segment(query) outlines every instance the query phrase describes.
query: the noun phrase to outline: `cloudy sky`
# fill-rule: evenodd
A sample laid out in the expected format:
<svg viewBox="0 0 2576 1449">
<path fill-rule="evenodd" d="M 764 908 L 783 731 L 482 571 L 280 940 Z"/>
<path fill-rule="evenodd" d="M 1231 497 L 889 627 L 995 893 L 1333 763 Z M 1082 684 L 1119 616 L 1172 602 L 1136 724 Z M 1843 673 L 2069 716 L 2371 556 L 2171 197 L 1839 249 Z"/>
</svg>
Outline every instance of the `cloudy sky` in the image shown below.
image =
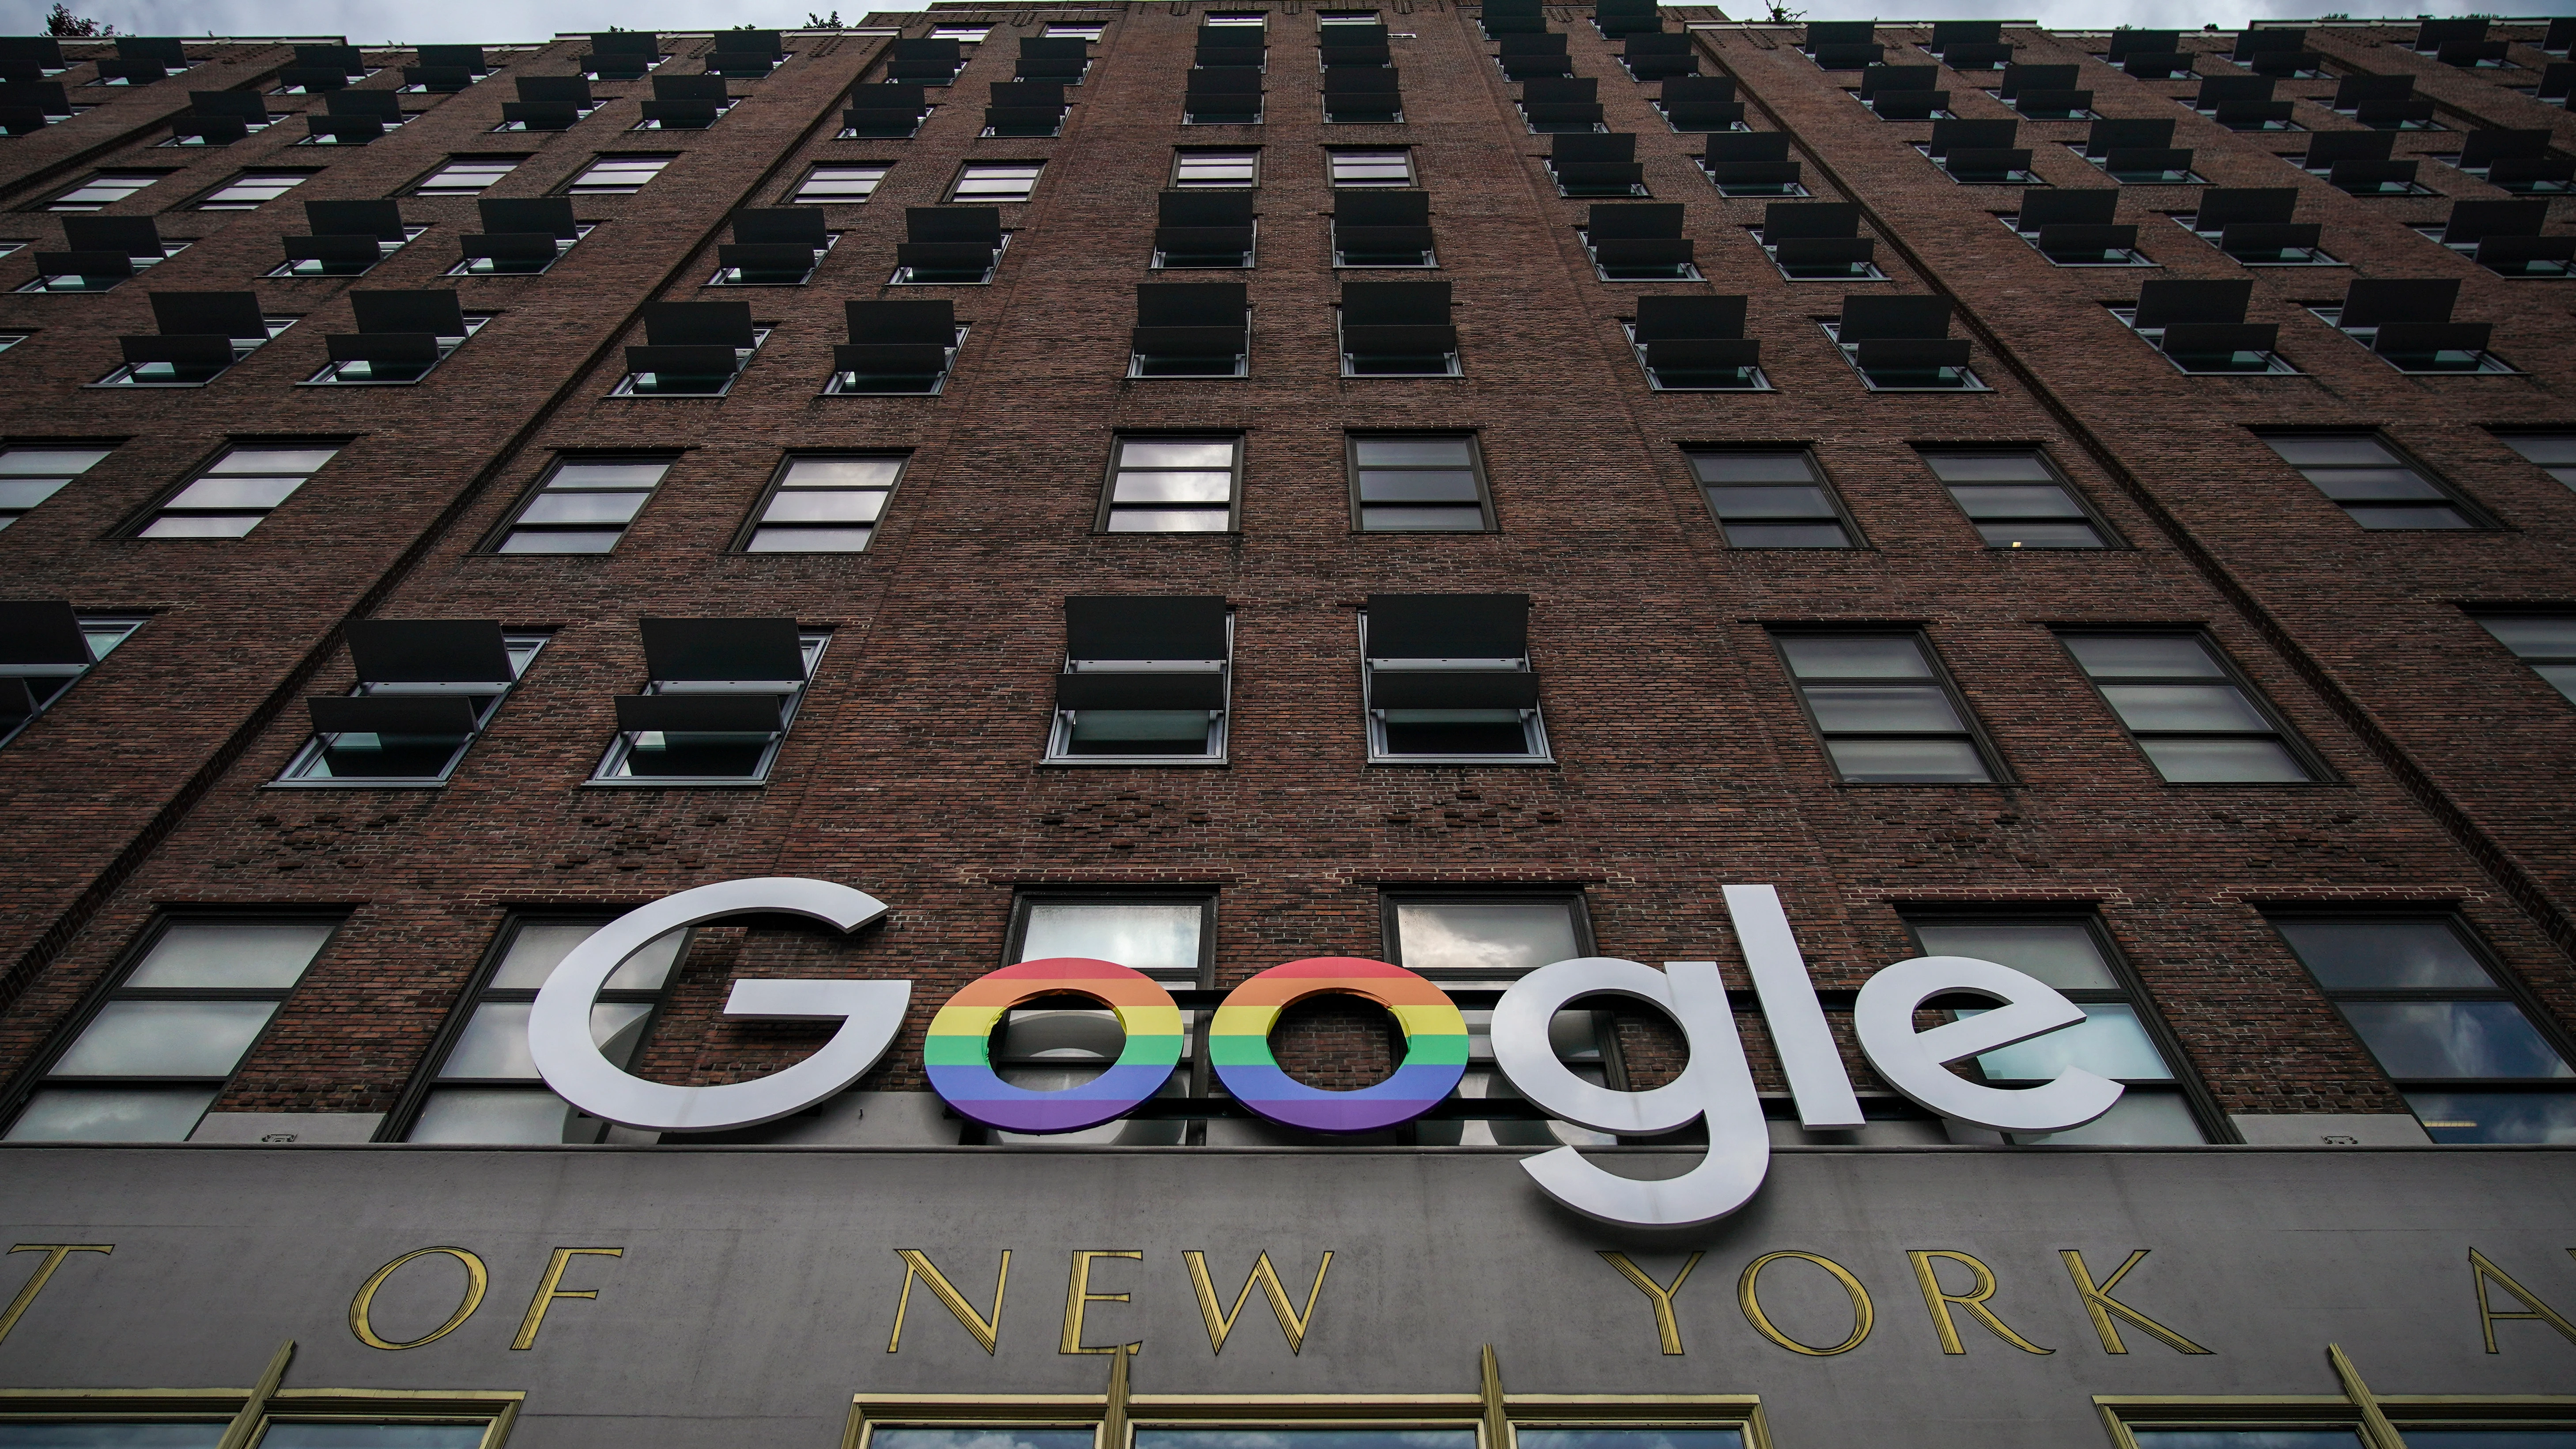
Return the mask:
<svg viewBox="0 0 2576 1449">
<path fill-rule="evenodd" d="M 344 35 L 357 44 L 533 40 L 559 32 L 601 30 L 613 23 L 628 28 L 702 29 L 728 25 L 790 27 L 802 23 L 816 0 L 79 0 L 73 10 L 137 35 Z M 2136 26 L 2196 28 L 2211 22 L 2230 29 L 2247 19 L 2303 18 L 2317 13 L 2316 0 L 2133 0 L 2107 5 L 2098 0 L 1971 0 L 1806 0 L 1802 7 L 1814 19 L 1992 17 L 2035 19 L 2043 25 L 2069 28 L 2098 27 L 2109 17 Z M 2465 14 L 2470 0 L 2327 0 L 2336 9 L 2358 18 Z M 39 33 L 51 0 L 0 0 L 0 33 Z M 917 9 L 919 5 L 845 3 L 843 18 L 854 23 L 870 8 Z M 1738 2 L 1728 13 L 1749 14 L 1759 7 Z"/>
</svg>

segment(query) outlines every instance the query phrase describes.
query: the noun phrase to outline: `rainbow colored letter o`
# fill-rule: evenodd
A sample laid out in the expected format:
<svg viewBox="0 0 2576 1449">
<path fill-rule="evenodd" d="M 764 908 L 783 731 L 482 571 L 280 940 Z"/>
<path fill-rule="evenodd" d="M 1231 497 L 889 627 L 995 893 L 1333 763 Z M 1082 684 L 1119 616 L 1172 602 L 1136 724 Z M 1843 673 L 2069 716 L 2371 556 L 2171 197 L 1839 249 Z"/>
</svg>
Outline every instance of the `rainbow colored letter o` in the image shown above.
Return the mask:
<svg viewBox="0 0 2576 1449">
<path fill-rule="evenodd" d="M 1323 1132 L 1354 1133 L 1381 1129 L 1409 1121 L 1435 1106 L 1458 1085 L 1469 1056 L 1465 1020 L 1450 999 L 1429 980 L 1395 965 L 1369 959 L 1327 957 L 1295 961 L 1265 970 L 1233 989 L 1213 1014 L 1209 1059 L 1224 1086 L 1251 1111 L 1283 1126 Z M 1374 1001 L 1395 1015 L 1406 1036 L 1406 1056 L 1391 1078 L 1355 1092 L 1319 1089 L 1294 1081 L 1280 1068 L 1266 1040 L 1282 1011 L 1295 1001 L 1323 992 L 1345 992 Z"/>
<path fill-rule="evenodd" d="M 1181 1057 L 1183 1042 L 1181 1017 L 1174 999 L 1149 977 L 1119 964 L 1089 958 L 1051 958 L 1021 963 L 992 972 L 961 989 L 935 1014 L 925 1042 L 924 1064 L 933 1089 L 964 1117 L 1001 1130 L 1039 1134 L 1063 1133 L 1096 1126 L 1117 1119 L 1160 1089 Z M 1046 1091 L 1018 1088 L 1002 1081 L 990 1064 L 990 1036 L 1005 1012 L 1032 998 L 1061 992 L 1090 996 L 1111 1007 L 1126 1037 L 1117 1061 L 1096 1079 L 1075 1087 Z"/>
</svg>

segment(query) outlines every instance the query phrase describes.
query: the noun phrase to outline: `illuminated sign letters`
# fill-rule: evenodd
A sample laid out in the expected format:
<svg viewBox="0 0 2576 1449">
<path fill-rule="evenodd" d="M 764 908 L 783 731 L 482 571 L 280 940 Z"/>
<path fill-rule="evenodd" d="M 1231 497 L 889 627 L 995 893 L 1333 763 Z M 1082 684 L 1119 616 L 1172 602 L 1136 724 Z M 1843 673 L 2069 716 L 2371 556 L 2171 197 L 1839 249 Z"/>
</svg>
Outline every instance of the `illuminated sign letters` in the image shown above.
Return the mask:
<svg viewBox="0 0 2576 1449">
<path fill-rule="evenodd" d="M 1760 1187 L 1769 1163 L 1769 1134 L 1719 967 L 1711 962 L 1643 963 L 1599 956 L 1558 962 L 1529 973 L 1502 994 L 1490 1018 L 1494 1063 L 1525 1098 L 1558 1118 L 1604 1133 L 1655 1137 L 1704 1121 L 1710 1146 L 1699 1164 L 1677 1177 L 1643 1181 L 1607 1173 L 1569 1146 L 1537 1154 L 1521 1164 L 1544 1191 L 1568 1208 L 1605 1222 L 1663 1228 L 1707 1223 L 1740 1209 Z M 901 1028 L 910 981 L 736 980 L 726 1014 L 754 1018 L 837 1018 L 841 1024 L 823 1048 L 795 1066 L 752 1081 L 700 1088 L 647 1083 L 603 1057 L 589 1027 L 595 996 L 626 957 L 670 931 L 744 914 L 796 914 L 852 931 L 887 912 L 882 902 L 845 886 L 804 878 L 755 878 L 688 889 L 618 918 L 567 955 L 541 990 L 528 1022 L 532 1056 L 545 1081 L 574 1106 L 610 1121 L 656 1131 L 706 1131 L 775 1121 L 847 1088 L 876 1064 Z M 1291 962 L 1259 973 L 1230 991 L 1210 1021 L 1209 1062 L 1236 1100 L 1260 1117 L 1301 1130 L 1353 1133 L 1381 1130 L 1422 1116 L 1454 1090 L 1468 1064 L 1469 1033 L 1457 1006 L 1430 980 L 1385 962 L 1332 956 Z M 1162 986 L 1118 963 L 1065 957 L 1004 967 L 961 989 L 936 1015 L 924 1047 L 930 1085 L 962 1116 L 1003 1130 L 1045 1134 L 1079 1130 L 1123 1117 L 1162 1086 L 1181 1051 L 1181 1011 Z M 2061 1131 L 2097 1119 L 2118 1101 L 2120 1085 L 2075 1067 L 2036 1087 L 2002 1089 L 1968 1081 L 1947 1065 L 2084 1021 L 2083 1010 L 2037 979 L 1999 964 L 1965 957 L 1920 957 L 1884 967 L 1863 986 L 1854 1009 L 1854 1031 L 1870 1063 L 1898 1092 L 1939 1115 L 2003 1132 Z M 1723 895 L 1803 1126 L 1817 1130 L 1857 1128 L 1863 1115 L 1777 895 L 1770 885 L 1728 885 Z M 1322 1090 L 1290 1079 L 1269 1051 L 1269 1031 L 1293 1002 L 1322 993 L 1356 994 L 1390 1010 L 1405 1031 L 1405 1056 L 1389 1080 L 1355 1092 Z M 990 1032 L 1016 1003 L 1051 992 L 1090 996 L 1114 1011 L 1128 1038 L 1116 1065 L 1088 1083 L 1051 1093 L 1004 1084 L 990 1064 Z M 1672 1083 L 1640 1092 L 1587 1083 L 1554 1055 L 1548 1023 L 1577 1000 L 1625 996 L 1678 1022 L 1688 1040 L 1688 1064 Z M 1918 1033 L 1913 1014 L 1925 1001 L 1963 993 L 1998 1003 Z"/>
</svg>

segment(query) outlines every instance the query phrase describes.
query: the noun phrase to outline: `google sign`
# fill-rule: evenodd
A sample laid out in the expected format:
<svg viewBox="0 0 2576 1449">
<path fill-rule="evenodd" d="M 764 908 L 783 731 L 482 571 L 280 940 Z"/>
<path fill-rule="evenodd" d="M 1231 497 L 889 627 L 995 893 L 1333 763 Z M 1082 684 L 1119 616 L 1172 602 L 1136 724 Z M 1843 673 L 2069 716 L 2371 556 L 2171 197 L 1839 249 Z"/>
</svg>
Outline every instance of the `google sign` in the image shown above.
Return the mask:
<svg viewBox="0 0 2576 1449">
<path fill-rule="evenodd" d="M 1521 977 L 1496 1002 L 1490 1025 L 1495 1065 L 1525 1099 L 1562 1120 L 1620 1136 L 1655 1136 L 1706 1122 L 1709 1152 L 1680 1177 L 1643 1181 L 1608 1173 L 1570 1147 L 1541 1152 L 1521 1164 L 1542 1189 L 1565 1206 L 1605 1222 L 1662 1227 L 1707 1223 L 1741 1208 L 1761 1186 L 1769 1160 L 1769 1134 L 1721 974 L 1713 962 L 1644 963 L 1597 957 L 1556 962 Z M 566 956 L 537 996 L 528 1025 L 531 1053 L 546 1082 L 572 1105 L 609 1121 L 647 1130 L 690 1132 L 749 1126 L 787 1116 L 844 1090 L 878 1063 L 900 1030 L 911 995 L 910 981 L 745 979 L 734 982 L 725 1013 L 747 1019 L 838 1019 L 837 1031 L 812 1057 L 763 1078 L 720 1086 L 686 1087 L 642 1081 L 605 1059 L 590 1033 L 591 1006 L 610 975 L 632 953 L 673 930 L 744 915 L 790 913 L 852 931 L 886 914 L 887 905 L 856 889 L 804 877 L 736 879 L 680 892 L 619 917 Z M 1255 975 L 1228 993 L 1210 1021 L 1209 1066 L 1244 1108 L 1285 1127 L 1325 1133 L 1369 1133 L 1427 1113 L 1457 1086 L 1468 1064 L 1469 1030 L 1455 1003 L 1430 980 L 1383 961 L 1328 956 L 1285 963 Z M 931 1086 L 962 1116 L 997 1129 L 1034 1134 L 1073 1132 L 1118 1119 L 1153 1095 L 1182 1057 L 1183 1016 L 1170 994 L 1144 974 L 1108 961 L 1058 957 L 1005 966 L 965 986 L 938 1011 L 929 1028 L 923 1061 Z M 1898 962 L 1875 973 L 1857 995 L 1854 1031 L 1873 1068 L 1895 1089 L 1936 1114 L 2004 1132 L 2054 1132 L 2095 1120 L 2117 1103 L 2121 1086 L 2077 1067 L 2033 1088 L 2001 1089 L 1964 1080 L 1945 1065 L 2083 1021 L 2082 1009 L 2031 976 L 1990 961 L 1936 955 Z M 1731 885 L 1724 897 L 1804 1127 L 1857 1128 L 1863 1116 L 1775 891 L 1767 885 Z M 1357 995 L 1390 1011 L 1406 1036 L 1405 1058 L 1388 1080 L 1352 1092 L 1314 1088 L 1288 1077 L 1271 1052 L 1268 1035 L 1286 1007 L 1321 992 Z M 1617 1091 L 1584 1080 L 1559 1061 L 1548 1040 L 1551 1017 L 1579 998 L 1628 997 L 1672 1017 L 1688 1037 L 1688 1064 L 1675 1081 L 1644 1091 Z M 1035 1091 L 1004 1082 L 990 1063 L 990 1035 L 1006 1013 L 1035 998 L 1072 994 L 1111 1009 L 1126 1037 L 1118 1059 L 1096 1079 L 1063 1090 Z M 1996 1005 L 1924 1031 L 1913 1024 L 1922 1002 L 1955 993 L 1985 998 Z"/>
</svg>

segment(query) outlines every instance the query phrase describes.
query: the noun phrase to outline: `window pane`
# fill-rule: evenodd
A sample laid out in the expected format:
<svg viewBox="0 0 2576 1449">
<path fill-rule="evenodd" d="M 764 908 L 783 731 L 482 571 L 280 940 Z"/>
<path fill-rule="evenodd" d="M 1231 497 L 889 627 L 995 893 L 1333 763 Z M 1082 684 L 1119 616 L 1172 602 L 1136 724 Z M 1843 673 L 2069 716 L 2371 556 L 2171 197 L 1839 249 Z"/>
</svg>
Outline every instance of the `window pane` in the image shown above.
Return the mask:
<svg viewBox="0 0 2576 1449">
<path fill-rule="evenodd" d="M 1966 740 L 1908 740 L 1843 738 L 1827 740 L 1828 751 L 1843 779 L 1863 783 L 1973 783 L 1989 781 L 1991 777 L 1976 749 Z"/>
<path fill-rule="evenodd" d="M 2269 722 L 2233 684 L 2198 685 L 2130 685 L 2103 685 L 2102 693 L 2125 724 L 2137 731 L 2242 731 L 2271 732 Z"/>
<path fill-rule="evenodd" d="M 480 1003 L 443 1064 L 439 1076 L 452 1079 L 503 1078 L 537 1079 L 538 1074 L 529 1051 L 527 1029 L 533 1002 L 502 1002 Z M 640 1039 L 642 1023 L 652 1008 L 647 1003 L 603 1002 L 592 1006 L 591 1035 L 611 1061 L 623 1065 Z"/>
<path fill-rule="evenodd" d="M 2000 963 L 2031 975 L 2045 984 L 2060 989 L 2115 989 L 2118 984 L 2088 928 L 2074 923 L 1951 923 L 1919 922 L 1914 927 L 1925 954 L 1961 956 Z"/>
<path fill-rule="evenodd" d="M 2353 501 L 2443 499 L 2445 495 L 2412 469 L 2401 467 L 2371 467 L 2322 470 L 2312 475 L 2313 481 L 2328 498 L 2340 502 Z"/>
<path fill-rule="evenodd" d="M 1157 902 L 1101 902 L 1062 900 L 1031 901 L 1019 959 L 1024 961 L 1060 957 L 1079 957 L 1111 961 L 1148 974 L 1195 977 L 1199 968 L 1203 903 L 1192 899 Z"/>
<path fill-rule="evenodd" d="M 304 480 L 300 477 L 210 477 L 201 478 L 185 487 L 163 506 L 173 509 L 253 508 L 267 509 L 276 507 L 299 488 Z"/>
<path fill-rule="evenodd" d="M 1807 454 L 1799 452 L 1748 453 L 1722 452 L 1689 455 L 1700 481 L 1713 483 L 1811 482 L 1814 476 Z"/>
<path fill-rule="evenodd" d="M 1476 1433 L 1468 1429 L 1331 1429 L 1315 1428 L 1155 1429 L 1138 1428 L 1134 1436 L 1135 1449 L 1476 1449 Z"/>
<path fill-rule="evenodd" d="M 1114 482 L 1113 501 L 1120 503 L 1196 503 L 1227 504 L 1232 499 L 1232 475 L 1228 472 L 1167 471 L 1163 472 L 1121 472 Z"/>
<path fill-rule="evenodd" d="M 338 449 L 288 449 L 234 448 L 205 471 L 210 475 L 255 474 L 286 474 L 305 475 L 317 470 L 335 456 Z"/>
<path fill-rule="evenodd" d="M 1580 955 L 1570 902 L 1399 903 L 1395 909 L 1400 958 L 1406 969 L 1510 977 Z"/>
<path fill-rule="evenodd" d="M 2102 1117 L 2084 1126 L 2052 1133 L 2010 1134 L 2016 1144 L 2043 1145 L 2197 1145 L 2208 1141 L 2183 1099 L 2174 1092 L 2131 1089 Z"/>
<path fill-rule="evenodd" d="M 252 514 L 228 516 L 184 516 L 159 518 L 140 530 L 138 536 L 148 538 L 230 538 L 244 536 L 260 523 L 265 515 Z"/>
<path fill-rule="evenodd" d="M 1835 511 L 1823 490 L 1813 486 L 1786 487 L 1728 487 L 1710 490 L 1712 504 L 1721 517 L 1731 522 L 1740 519 L 1833 518 Z"/>
<path fill-rule="evenodd" d="M 1517 1428 L 1514 1437 L 1520 1449 L 1744 1449 L 1743 1431 L 1731 1428 L 1595 1428 L 1551 1429 Z"/>
<path fill-rule="evenodd" d="M 1112 512 L 1107 531 L 1115 533 L 1185 532 L 1226 532 L 1229 522 L 1226 509 L 1161 509 L 1121 507 Z"/>
<path fill-rule="evenodd" d="M 781 484 L 790 487 L 839 486 L 891 487 L 896 481 L 904 460 L 896 457 L 806 457 L 790 459 Z M 656 464 L 656 477 L 665 464 Z"/>
<path fill-rule="evenodd" d="M 1982 523 L 1975 526 L 1982 540 L 1992 548 L 2096 548 L 2106 546 L 2097 531 L 2088 523 L 2047 523 L 2011 522 L 2007 523 Z"/>
<path fill-rule="evenodd" d="M 1120 466 L 1126 468 L 1183 468 L 1232 470 L 1234 445 L 1232 439 L 1171 439 L 1131 440 L 1121 441 Z"/>
<path fill-rule="evenodd" d="M 496 552 L 504 554 L 593 554 L 610 552 L 622 536 L 620 531 L 515 533 L 504 539 Z"/>
<path fill-rule="evenodd" d="M 6 1134 L 11 1141 L 185 1141 L 215 1097 L 213 1088 L 146 1088 L 142 1089 L 48 1089 L 36 1093 Z"/>
<path fill-rule="evenodd" d="M 887 496 L 883 491 L 783 490 L 774 497 L 762 516 L 763 522 L 826 522 L 871 523 L 881 515 Z"/>
<path fill-rule="evenodd" d="M 466 1424 L 387 1423 L 373 1424 L 273 1421 L 259 1442 L 263 1449 L 478 1449 L 487 1428 L 481 1423 Z"/>
<path fill-rule="evenodd" d="M 2006 485 L 1968 485 L 1949 488 L 1952 496 L 1972 519 L 2036 518 L 2083 518 L 2083 509 L 2061 488 L 2056 486 L 2034 487 Z"/>
<path fill-rule="evenodd" d="M 541 1089 L 448 1089 L 431 1092 L 407 1140 L 415 1142 L 509 1143 L 549 1144 L 597 1142 L 604 1123 L 577 1111 L 551 1092 Z"/>
<path fill-rule="evenodd" d="M 2531 1143 L 2576 1144 L 2576 1093 L 2410 1092 L 2404 1096 L 2429 1135 L 2439 1143 Z M 2544 1437 L 2532 1440 L 2492 1441 L 2497 1449 L 2537 1449 L 2550 1442 Z M 2405 1431 L 2409 1446 L 2449 1437 L 2411 1428 Z M 2463 1430 L 2462 1440 L 2474 1436 Z"/>
<path fill-rule="evenodd" d="M 2054 476 L 2036 454 L 2022 453 L 1989 455 L 1973 454 L 1931 453 L 1923 455 L 1928 466 L 1939 479 L 1950 483 L 2019 480 L 2054 482 Z"/>
<path fill-rule="evenodd" d="M 1724 533 L 1731 546 L 1742 548 L 1846 548 L 1852 545 L 1840 522 L 1807 524 L 1749 524 L 1730 521 L 1725 524 Z"/>
<path fill-rule="evenodd" d="M 2132 677 L 2224 677 L 2224 672 L 2198 637 L 2191 635 L 2114 635 L 2070 634 L 2062 637 L 2087 674 L 2097 679 Z"/>
<path fill-rule="evenodd" d="M 2396 456 L 2374 438 L 2365 434 L 2343 435 L 2267 436 L 2262 439 L 2285 460 L 2295 465 L 2364 466 L 2398 463 Z"/>
<path fill-rule="evenodd" d="M 2171 1081 L 2172 1074 L 2142 1026 L 2133 1007 L 2126 1003 L 2083 1003 L 2086 1021 L 1977 1056 L 1978 1065 L 1991 1078 L 2002 1080 L 2043 1080 L 2053 1078 L 2069 1067 L 2079 1067 L 2116 1080 Z M 1956 1014 L 1963 1019 L 1981 1014 L 1983 1009 L 1961 1009 Z"/>
<path fill-rule="evenodd" d="M 2576 664 L 2534 665 L 2535 673 L 2558 690 L 2572 702 L 2576 702 Z"/>
<path fill-rule="evenodd" d="M 521 524 L 603 523 L 628 523 L 650 495 L 642 492 L 585 492 L 555 493 L 550 491 L 533 500 L 521 516 Z"/>
<path fill-rule="evenodd" d="M 274 1001 L 151 1001 L 123 1000 L 109 1002 L 52 1069 L 56 1076 L 228 1076 L 279 1006 Z"/>
<path fill-rule="evenodd" d="M 2247 1429 L 2131 1430 L 2140 1449 L 2363 1449 L 2364 1442 L 2356 1429 Z"/>
<path fill-rule="evenodd" d="M 2235 739 L 2162 736 L 2140 739 L 2140 747 L 2166 781 L 2180 783 L 2304 783 L 2312 779 L 2305 766 L 2278 739 Z"/>
<path fill-rule="evenodd" d="M 0 1423 L 0 1449 L 213 1449 L 221 1440 L 228 1425 L 221 1420 L 197 1423 Z"/>
<path fill-rule="evenodd" d="M 1963 727 L 1946 694 L 1938 686 L 1811 686 L 1804 691 L 1820 727 L 1830 732 L 1853 731 L 1909 731 L 1956 733 Z"/>
<path fill-rule="evenodd" d="M 2501 440 L 2527 460 L 2539 465 L 2561 465 L 2576 464 L 2576 434 L 2551 435 L 2502 435 Z"/>
<path fill-rule="evenodd" d="M 65 477 L 82 473 L 108 455 L 108 449 L 42 449 L 18 448 L 0 452 L 0 476 L 32 476 Z"/>
<path fill-rule="evenodd" d="M 2576 1075 L 2513 1003 L 2502 1001 L 2347 1001 L 2340 1004 L 2356 1030 L 2392 1078 L 2532 1077 L 2562 1078 Z"/>
<path fill-rule="evenodd" d="M 2327 990 L 2407 989 L 2411 988 L 2494 989 L 2495 983 L 2485 968 L 2446 922 L 2435 920 L 2333 920 L 2285 918 L 2272 923 Z"/>
<path fill-rule="evenodd" d="M 132 987 L 287 988 L 297 983 L 334 928 L 331 922 L 236 923 L 191 920 L 172 923 L 125 984 Z"/>
<path fill-rule="evenodd" d="M 1469 467 L 1472 460 L 1470 444 L 1466 438 L 1354 438 L 1354 460 L 1362 466 L 1397 467 L 1420 466 L 1443 467 Z"/>
<path fill-rule="evenodd" d="M 2576 658 L 2576 616 L 2547 616 L 2497 617 L 2481 617 L 2478 622 L 2518 657 Z"/>
<path fill-rule="evenodd" d="M 1096 1435 L 1092 1428 L 1026 1428 L 1011 1426 L 926 1428 L 875 1427 L 870 1436 L 871 1449 L 1093 1449 Z"/>
<path fill-rule="evenodd" d="M 1377 472 L 1363 470 L 1359 475 L 1360 494 L 1363 502 L 1442 502 L 1477 503 L 1479 499 L 1475 476 L 1469 471 L 1426 470 Z"/>
<path fill-rule="evenodd" d="M 1482 507 L 1372 506 L 1363 509 L 1361 522 L 1363 531 L 1483 531 Z"/>
<path fill-rule="evenodd" d="M 1778 639 L 1795 675 L 1804 678 L 1850 677 L 1929 678 L 1932 672 L 1914 640 L 1904 636 L 1781 635 Z"/>
</svg>

